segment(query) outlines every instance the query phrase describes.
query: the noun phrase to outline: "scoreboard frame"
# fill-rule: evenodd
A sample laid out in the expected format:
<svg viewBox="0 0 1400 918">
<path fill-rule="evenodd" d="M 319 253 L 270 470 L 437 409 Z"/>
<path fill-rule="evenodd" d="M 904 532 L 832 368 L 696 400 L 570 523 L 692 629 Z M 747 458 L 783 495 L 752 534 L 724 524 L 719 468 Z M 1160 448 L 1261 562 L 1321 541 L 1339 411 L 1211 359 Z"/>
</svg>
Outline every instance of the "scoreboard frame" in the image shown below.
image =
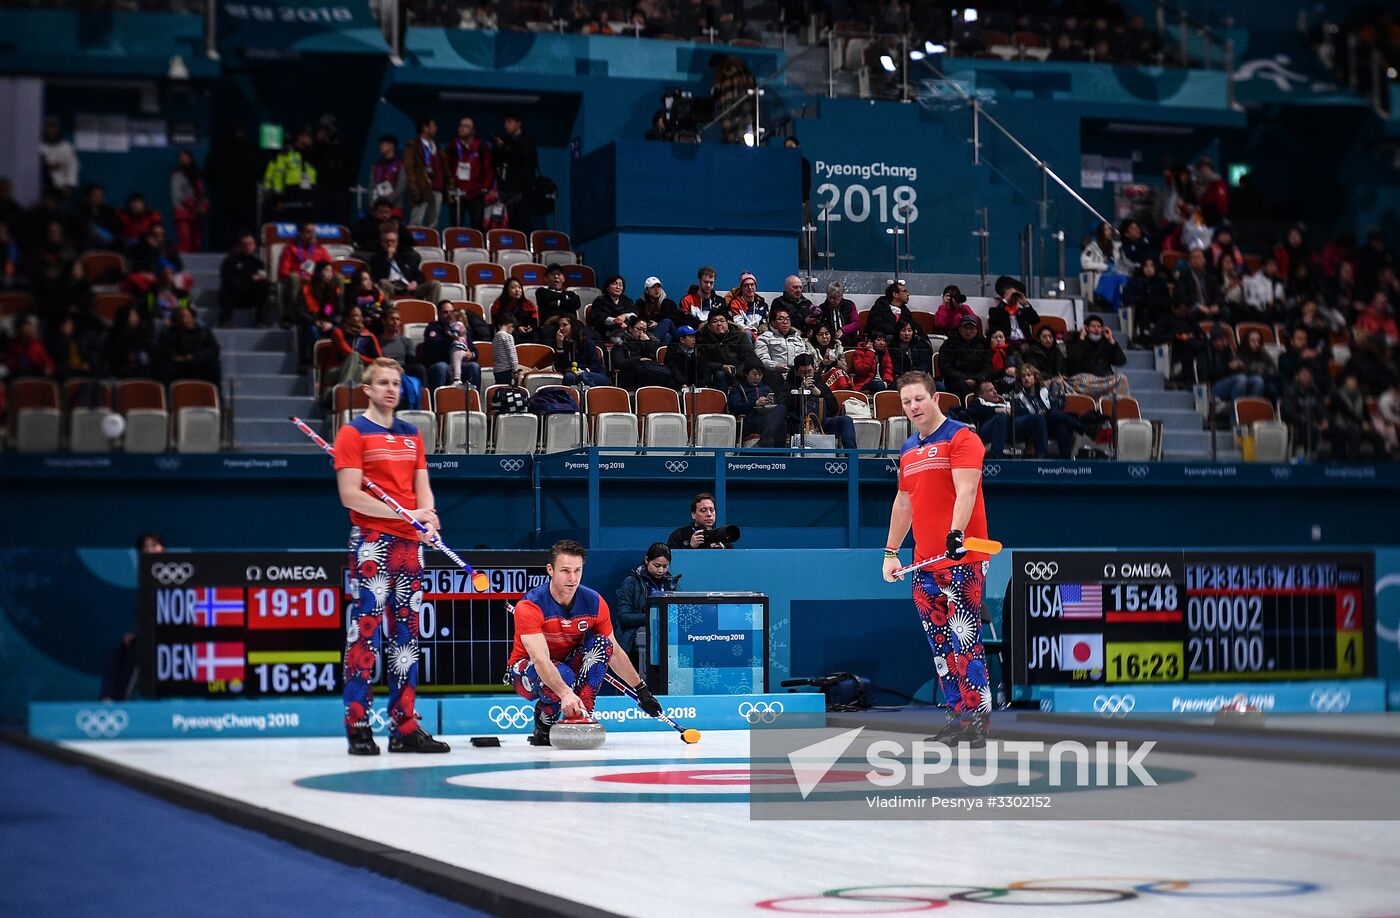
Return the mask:
<svg viewBox="0 0 1400 918">
<path fill-rule="evenodd" d="M 192 698 L 338 696 L 343 687 L 343 661 L 351 596 L 348 554 L 343 550 L 265 552 L 243 551 L 142 554 L 138 571 L 138 625 L 142 691 L 149 698 Z M 492 551 L 476 555 L 490 583 L 486 592 L 477 592 L 466 574 L 439 552 L 426 550 L 419 627 L 419 694 L 500 692 L 514 629 L 511 608 L 527 590 L 545 580 L 546 551 Z M 383 684 L 382 653 L 374 683 Z"/>
<path fill-rule="evenodd" d="M 1153 683 L 1179 685 L 1259 681 L 1366 678 L 1376 673 L 1374 554 L 1369 552 L 1259 552 L 1224 550 L 1054 550 L 1014 552 L 1004 608 L 1008 680 L 1013 700 L 1039 700 L 1042 690 L 1063 687 L 1113 687 Z"/>
</svg>

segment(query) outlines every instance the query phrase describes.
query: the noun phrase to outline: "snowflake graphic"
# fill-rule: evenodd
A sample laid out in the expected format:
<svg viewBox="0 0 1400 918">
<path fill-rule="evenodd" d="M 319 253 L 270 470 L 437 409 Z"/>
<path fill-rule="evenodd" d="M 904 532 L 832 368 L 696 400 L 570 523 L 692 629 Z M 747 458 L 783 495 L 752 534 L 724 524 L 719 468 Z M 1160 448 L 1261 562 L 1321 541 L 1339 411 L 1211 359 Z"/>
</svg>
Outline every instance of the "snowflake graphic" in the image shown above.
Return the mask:
<svg viewBox="0 0 1400 918">
<path fill-rule="evenodd" d="M 388 665 L 391 672 L 400 679 L 406 678 L 409 672 L 419 659 L 419 650 L 415 643 L 393 646 L 388 652 Z"/>
<path fill-rule="evenodd" d="M 605 645 L 600 641 L 595 641 L 585 651 L 582 657 L 579 675 L 581 678 L 593 667 L 604 662 L 606 658 Z"/>
<path fill-rule="evenodd" d="M 724 693 L 734 695 L 747 694 L 757 690 L 750 683 L 741 676 L 740 676 L 725 686 Z"/>
<path fill-rule="evenodd" d="M 357 553 L 357 567 L 367 561 L 373 561 L 382 565 L 386 555 L 386 544 L 378 541 L 364 542 L 359 546 Z"/>
<path fill-rule="evenodd" d="M 712 666 L 707 666 L 696 669 L 694 683 L 697 689 L 707 690 L 711 690 L 719 686 L 720 682 L 720 674 L 717 668 Z"/>
<path fill-rule="evenodd" d="M 379 574 L 362 580 L 361 585 L 362 590 L 368 589 L 373 597 L 376 610 L 383 609 L 389 592 L 389 580 L 386 574 Z"/>
<path fill-rule="evenodd" d="M 691 604 L 677 606 L 677 621 L 681 628 L 689 628 L 694 627 L 700 624 L 702 620 L 702 615 L 699 605 Z"/>
<path fill-rule="evenodd" d="M 970 648 L 977 640 L 980 630 L 980 624 L 976 616 L 963 609 L 958 609 L 949 619 L 948 626 L 956 638 L 958 647 L 963 648 Z"/>
<path fill-rule="evenodd" d="M 743 656 L 745 652 L 742 642 L 732 642 L 730 645 L 730 652 L 732 656 L 739 657 Z"/>
</svg>

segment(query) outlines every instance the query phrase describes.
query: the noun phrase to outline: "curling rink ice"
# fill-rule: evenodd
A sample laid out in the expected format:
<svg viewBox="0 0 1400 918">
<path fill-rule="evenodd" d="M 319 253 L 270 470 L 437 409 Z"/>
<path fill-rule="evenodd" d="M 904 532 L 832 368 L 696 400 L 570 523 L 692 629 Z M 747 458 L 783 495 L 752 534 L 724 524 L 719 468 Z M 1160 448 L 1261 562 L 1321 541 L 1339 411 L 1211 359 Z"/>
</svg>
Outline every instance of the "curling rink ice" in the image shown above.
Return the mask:
<svg viewBox="0 0 1400 918">
<path fill-rule="evenodd" d="M 504 737 L 500 748 L 473 749 L 464 736 L 446 736 L 454 751 L 446 756 L 349 757 L 337 738 L 65 742 L 68 749 L 178 783 L 608 912 L 634 916 L 885 915 L 934 911 L 947 916 L 997 915 L 999 905 L 1026 916 L 1314 916 L 1330 918 L 1378 918 L 1400 914 L 1400 822 L 1336 821 L 960 821 L 871 819 L 860 821 L 750 821 L 747 735 L 742 731 L 707 733 L 699 745 L 686 747 L 673 734 L 613 733 L 601 749 L 587 752 L 532 748 L 519 736 Z M 1313 765 L 1290 765 L 1164 754 L 1158 764 L 1189 770 L 1202 781 L 1290 780 L 1351 782 L 1400 792 L 1395 773 Z M 1142 793 L 1143 789 L 1111 789 L 1102 793 Z"/>
</svg>

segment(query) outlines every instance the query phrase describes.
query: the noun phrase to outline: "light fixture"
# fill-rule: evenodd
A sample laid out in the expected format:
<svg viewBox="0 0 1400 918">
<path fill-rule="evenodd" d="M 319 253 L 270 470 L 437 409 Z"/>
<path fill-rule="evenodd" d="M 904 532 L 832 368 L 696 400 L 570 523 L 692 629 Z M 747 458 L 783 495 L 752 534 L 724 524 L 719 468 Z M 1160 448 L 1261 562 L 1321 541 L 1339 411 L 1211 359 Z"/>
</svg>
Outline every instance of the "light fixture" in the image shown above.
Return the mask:
<svg viewBox="0 0 1400 918">
<path fill-rule="evenodd" d="M 751 147 L 755 146 L 755 136 L 752 128 L 747 128 L 743 134 L 743 141 L 745 145 Z"/>
<path fill-rule="evenodd" d="M 911 51 L 909 55 L 910 59 L 917 62 L 923 60 L 925 56 L 924 52 L 916 49 Z"/>
<path fill-rule="evenodd" d="M 883 69 L 889 73 L 894 73 L 896 69 L 895 64 L 892 58 L 889 54 L 884 54 L 880 56 L 879 61 Z"/>
<path fill-rule="evenodd" d="M 966 8 L 963 12 L 963 21 L 966 23 L 975 23 L 978 19 L 978 14 L 976 8 Z"/>
<path fill-rule="evenodd" d="M 175 55 L 170 59 L 166 76 L 168 80 L 177 81 L 188 81 L 190 78 L 190 73 L 187 66 L 180 55 Z"/>
<path fill-rule="evenodd" d="M 943 44 L 934 43 L 926 40 L 924 50 L 926 55 L 934 55 L 947 53 L 947 47 Z"/>
<path fill-rule="evenodd" d="M 1387 70 L 1387 77 L 1392 80 L 1396 79 L 1398 74 L 1396 67 L 1389 67 Z"/>
</svg>

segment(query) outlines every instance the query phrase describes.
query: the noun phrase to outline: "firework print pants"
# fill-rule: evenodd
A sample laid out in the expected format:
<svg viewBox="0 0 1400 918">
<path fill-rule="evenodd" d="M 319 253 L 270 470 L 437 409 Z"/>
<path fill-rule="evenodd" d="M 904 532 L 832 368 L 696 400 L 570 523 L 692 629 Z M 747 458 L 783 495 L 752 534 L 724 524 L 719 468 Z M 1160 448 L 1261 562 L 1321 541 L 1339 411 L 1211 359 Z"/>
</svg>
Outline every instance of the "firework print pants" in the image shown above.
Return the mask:
<svg viewBox="0 0 1400 918">
<path fill-rule="evenodd" d="M 919 572 L 913 582 L 913 598 L 933 654 L 935 668 L 950 710 L 950 720 L 987 731 L 991 706 L 991 695 L 983 645 L 980 639 L 981 619 L 980 614 L 987 562 L 975 562 Z"/>
<path fill-rule="evenodd" d="M 603 680 L 612 651 L 612 640 L 594 631 L 563 660 L 554 662 L 562 680 L 575 691 L 587 712 L 592 713 L 597 694 Z M 562 705 L 557 695 L 541 681 L 533 663 L 527 659 L 516 662 L 509 673 L 514 688 L 522 698 L 537 701 L 541 723 L 552 724 L 559 719 Z"/>
<path fill-rule="evenodd" d="M 388 721 L 391 731 L 406 735 L 418 729 L 415 706 L 419 653 L 418 638 L 419 618 L 423 601 L 423 550 L 420 542 L 353 526 L 348 544 L 353 604 L 347 616 L 344 678 L 345 728 L 371 727 L 374 678 L 382 645 L 384 666 L 389 688 Z"/>
</svg>

